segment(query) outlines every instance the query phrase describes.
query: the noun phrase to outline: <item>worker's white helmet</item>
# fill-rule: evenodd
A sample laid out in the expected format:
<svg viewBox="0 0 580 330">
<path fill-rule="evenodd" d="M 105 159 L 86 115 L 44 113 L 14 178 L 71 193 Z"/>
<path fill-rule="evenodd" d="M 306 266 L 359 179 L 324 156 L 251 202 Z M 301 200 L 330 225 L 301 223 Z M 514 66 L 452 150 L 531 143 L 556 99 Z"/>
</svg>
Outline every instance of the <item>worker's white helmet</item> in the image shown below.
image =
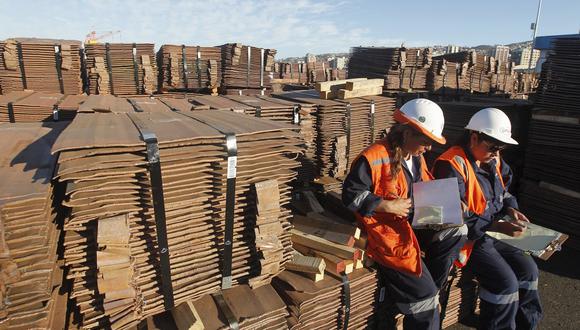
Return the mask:
<svg viewBox="0 0 580 330">
<path fill-rule="evenodd" d="M 399 109 L 395 110 L 394 118 L 397 122 L 410 125 L 431 139 L 441 144 L 445 144 L 446 140 L 442 135 L 444 124 L 444 117 L 442 109 L 434 102 L 427 99 L 417 98 L 407 102 Z"/>
<path fill-rule="evenodd" d="M 511 123 L 509 117 L 501 110 L 494 108 L 486 108 L 479 111 L 472 116 L 468 124 L 465 128 L 466 129 L 483 133 L 495 139 L 507 144 L 518 145 L 517 141 L 511 137 Z"/>
</svg>

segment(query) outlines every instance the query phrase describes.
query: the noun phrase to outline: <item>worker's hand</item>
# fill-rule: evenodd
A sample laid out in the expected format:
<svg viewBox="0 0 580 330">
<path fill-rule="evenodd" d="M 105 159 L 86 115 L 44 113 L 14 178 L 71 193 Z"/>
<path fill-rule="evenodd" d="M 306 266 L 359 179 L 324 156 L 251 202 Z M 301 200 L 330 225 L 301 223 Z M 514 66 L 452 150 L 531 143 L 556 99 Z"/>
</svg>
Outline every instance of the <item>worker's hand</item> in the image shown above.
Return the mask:
<svg viewBox="0 0 580 330">
<path fill-rule="evenodd" d="M 511 207 L 507 208 L 507 215 L 508 215 L 517 221 L 528 222 L 530 222 L 528 218 L 521 212 Z"/>
<path fill-rule="evenodd" d="M 411 206 L 411 199 L 396 198 L 391 200 L 384 200 L 379 204 L 375 210 L 379 212 L 391 213 L 397 216 L 403 217 L 407 217 L 409 213 Z"/>
<path fill-rule="evenodd" d="M 499 232 L 512 237 L 518 237 L 522 235 L 525 231 L 526 227 L 518 224 L 519 223 L 504 221 L 495 221 L 491 226 L 489 230 L 490 231 L 492 231 Z"/>
</svg>

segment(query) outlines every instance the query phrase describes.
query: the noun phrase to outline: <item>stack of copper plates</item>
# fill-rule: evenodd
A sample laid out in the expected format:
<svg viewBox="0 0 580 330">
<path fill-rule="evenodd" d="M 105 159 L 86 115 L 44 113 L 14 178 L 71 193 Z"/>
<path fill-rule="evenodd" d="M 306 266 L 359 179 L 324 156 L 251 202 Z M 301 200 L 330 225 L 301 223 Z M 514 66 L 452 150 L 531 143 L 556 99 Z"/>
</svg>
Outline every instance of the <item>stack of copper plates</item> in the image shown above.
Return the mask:
<svg viewBox="0 0 580 330">
<path fill-rule="evenodd" d="M 30 90 L 53 93 L 70 94 L 78 94 L 82 93 L 81 62 L 80 51 L 81 41 L 67 40 L 23 38 L 10 39 L 0 42 L 0 86 L 3 94 L 13 91 Z"/>
<path fill-rule="evenodd" d="M 87 96 L 82 94 L 65 96 L 57 93 L 48 93 L 25 91 L 19 92 L 11 92 L 0 97 L 0 122 L 34 122 L 47 121 L 70 120 L 75 116 L 79 106 Z"/>
<path fill-rule="evenodd" d="M 354 47 L 351 51 L 351 57 L 349 61 L 348 78 L 378 78 L 385 79 L 385 90 L 427 90 L 427 75 L 431 62 L 432 49 L 428 48 L 406 48 L 402 47 L 396 48 L 374 47 Z"/>
<path fill-rule="evenodd" d="M 232 109 L 235 111 L 242 112 L 249 115 L 275 121 L 294 124 L 299 126 L 306 145 L 306 150 L 305 157 L 301 158 L 302 162 L 302 166 L 298 169 L 300 182 L 310 182 L 317 176 L 317 172 L 315 156 L 316 148 L 316 105 L 292 102 L 276 98 L 261 96 L 227 96 L 226 98 L 242 104 L 245 106 L 243 110 Z"/>
<path fill-rule="evenodd" d="M 206 295 L 195 301 L 188 302 L 178 307 L 171 312 L 178 329 L 215 329 L 225 330 L 234 328 L 239 329 L 287 329 L 286 318 L 288 314 L 285 303 L 271 285 L 265 285 L 258 288 L 252 289 L 245 284 L 228 290 L 224 290 L 218 295 Z"/>
<path fill-rule="evenodd" d="M 0 329 L 64 329 L 64 318 L 67 302 L 67 295 L 58 295 L 63 276 L 60 262 L 57 257 L 57 250 L 62 222 L 62 217 L 57 208 L 62 192 L 52 186 L 51 181 L 57 158 L 50 154 L 50 148 L 65 125 L 64 123 L 18 123 L 14 124 L 0 124 L 1 153 L 0 158 Z"/>
<path fill-rule="evenodd" d="M 255 118 L 226 111 L 203 111 L 175 112 L 160 100 L 148 98 L 132 98 L 109 109 L 110 113 L 79 113 L 54 145 L 53 152 L 60 152 L 57 179 L 67 184 L 66 205 L 72 214 L 65 225 L 64 251 L 66 264 L 71 268 L 68 276 L 73 282 L 72 295 L 80 323 L 84 327 L 101 327 L 128 328 L 148 316 L 164 311 L 174 305 L 166 299 L 173 297 L 175 305 L 218 291 L 222 287 L 247 283 L 254 287 L 267 284 L 271 278 L 283 270 L 292 253 L 289 229 L 291 182 L 297 177 L 298 155 L 304 152 L 304 142 L 294 126 Z M 159 153 L 151 152 L 153 137 L 158 141 Z M 133 106 L 133 112 L 127 112 L 122 104 Z M 167 248 L 162 250 L 163 240 L 167 239 Z M 155 171 L 155 164 L 160 164 L 160 172 Z M 89 97 L 83 106 L 95 100 Z M 157 227 L 165 219 L 166 226 Z M 142 141 L 147 138 L 149 147 Z"/>
<path fill-rule="evenodd" d="M 477 283 L 469 271 L 465 272 L 458 270 L 457 273 L 450 284 L 450 291 L 444 318 L 442 328 L 446 328 L 470 317 L 473 316 L 477 309 Z"/>
<path fill-rule="evenodd" d="M 178 45 L 162 45 L 157 54 L 157 59 L 159 67 L 159 90 L 163 92 L 180 90 L 179 91 L 195 90 L 206 91 L 218 88 L 221 80 L 221 49 L 218 47 L 209 47 Z"/>
<path fill-rule="evenodd" d="M 288 271 L 283 272 L 273 281 L 273 285 L 287 305 L 290 315 L 288 319 L 288 325 L 290 329 L 364 329 L 373 328 L 378 292 L 378 285 L 377 272 L 362 268 L 347 275 L 347 280 L 327 273 L 322 281 L 315 282 L 304 274 Z"/>
<path fill-rule="evenodd" d="M 492 75 L 491 80 L 492 86 L 491 91 L 497 93 L 501 93 L 511 95 L 515 93 L 515 89 L 516 75 L 514 70 L 515 62 L 502 62 L 496 59 L 494 72 Z"/>
<path fill-rule="evenodd" d="M 308 81 L 311 85 L 317 82 L 321 82 L 330 80 L 329 77 L 330 64 L 327 60 L 323 62 L 308 62 L 307 66 L 309 81 Z"/>
<path fill-rule="evenodd" d="M 429 91 L 439 95 L 453 95 L 458 93 L 458 88 L 459 84 L 458 77 L 459 65 L 458 63 L 450 62 L 444 59 L 434 59 L 428 73 L 427 84 Z"/>
<path fill-rule="evenodd" d="M 496 69 L 494 59 L 490 57 L 479 54 L 472 50 L 455 53 L 452 53 L 439 56 L 432 58 L 435 60 L 446 60 L 448 68 L 452 63 L 458 66 L 458 70 L 456 73 L 457 89 L 463 92 L 488 93 L 491 91 L 492 79 L 492 75 Z"/>
<path fill-rule="evenodd" d="M 264 94 L 266 90 L 270 89 L 273 73 L 271 72 L 277 50 L 253 47 L 236 43 L 237 44 L 226 44 L 221 46 L 222 54 L 222 79 L 221 90 L 222 94 L 254 95 L 259 94 Z"/>
<path fill-rule="evenodd" d="M 280 78 L 285 79 L 297 79 L 297 83 L 302 84 L 308 84 L 308 74 L 307 65 L 304 63 L 279 63 L 281 67 L 280 72 Z"/>
<path fill-rule="evenodd" d="M 324 100 L 319 98 L 318 92 L 312 91 L 300 91 L 284 93 L 275 95 L 277 97 L 297 102 L 314 104 L 318 107 L 316 127 L 317 133 L 317 142 L 316 159 L 320 170 L 319 175 L 323 176 L 342 177 L 346 174 L 352 162 L 361 151 L 381 136 L 384 131 L 389 129 L 393 123 L 392 115 L 395 108 L 395 99 L 381 96 L 372 96 L 342 100 Z"/>
<path fill-rule="evenodd" d="M 532 221 L 570 235 L 570 239 L 565 244 L 576 249 L 580 249 L 580 222 L 576 208 L 580 200 L 580 172 L 577 162 L 580 145 L 578 138 L 580 131 L 580 82 L 578 78 L 580 71 L 580 37 L 556 39 L 553 43 L 554 47 L 542 69 L 541 79 L 534 106 L 532 119 L 529 129 L 529 139 L 525 157 L 526 161 L 524 172 L 525 180 L 519 190 L 520 206 Z"/>
<path fill-rule="evenodd" d="M 157 69 L 153 44 L 108 43 L 104 44 L 90 44 L 85 46 L 86 66 L 86 74 L 89 87 L 88 89 L 90 94 L 135 95 L 146 94 L 150 94 L 157 90 Z"/>
</svg>

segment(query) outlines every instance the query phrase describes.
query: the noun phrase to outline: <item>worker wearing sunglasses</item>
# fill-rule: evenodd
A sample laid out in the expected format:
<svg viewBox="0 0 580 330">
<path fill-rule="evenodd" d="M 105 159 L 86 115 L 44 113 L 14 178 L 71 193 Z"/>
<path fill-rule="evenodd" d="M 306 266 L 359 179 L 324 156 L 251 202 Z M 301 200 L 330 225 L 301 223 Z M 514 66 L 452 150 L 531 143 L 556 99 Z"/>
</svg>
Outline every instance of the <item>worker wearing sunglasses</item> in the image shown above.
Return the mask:
<svg viewBox="0 0 580 330">
<path fill-rule="evenodd" d="M 489 231 L 497 231 L 513 237 L 521 236 L 526 229 L 527 217 L 519 211 L 516 198 L 508 192 L 512 179 L 512 171 L 506 162 L 501 158 L 500 151 L 510 145 L 519 144 L 511 136 L 511 124 L 509 118 L 501 110 L 493 108 L 485 108 L 473 115 L 466 127 L 465 135 L 460 144 L 450 148 L 437 159 L 434 165 L 433 174 L 436 178 L 456 177 L 459 183 L 459 189 L 464 207 L 464 220 L 468 227 L 468 240 L 461 252 L 457 265 L 461 267 L 469 263 L 480 284 L 479 294 L 481 301 L 481 307 L 479 329 L 535 329 L 542 315 L 542 309 L 537 289 L 538 285 L 538 269 L 532 258 L 521 251 L 498 241 L 485 234 Z"/>
</svg>

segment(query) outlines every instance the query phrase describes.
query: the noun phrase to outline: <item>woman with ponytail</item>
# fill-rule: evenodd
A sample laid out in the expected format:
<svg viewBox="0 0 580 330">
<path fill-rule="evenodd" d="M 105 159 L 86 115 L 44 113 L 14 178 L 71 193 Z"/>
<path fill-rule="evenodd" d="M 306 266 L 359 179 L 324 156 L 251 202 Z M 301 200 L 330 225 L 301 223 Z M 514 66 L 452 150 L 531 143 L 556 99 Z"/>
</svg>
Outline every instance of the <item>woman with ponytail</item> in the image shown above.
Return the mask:
<svg viewBox="0 0 580 330">
<path fill-rule="evenodd" d="M 427 169 L 423 154 L 431 149 L 432 143 L 446 144 L 445 138 L 441 135 L 444 123 L 443 112 L 438 105 L 428 99 L 414 99 L 404 104 L 395 114 L 396 123 L 390 130 L 385 138 L 371 145 L 357 157 L 344 183 L 342 197 L 344 204 L 355 213 L 357 220 L 368 235 L 367 255 L 377 263 L 380 274 L 386 286 L 388 296 L 405 316 L 404 321 L 404 329 L 436 329 L 440 328 L 439 315 L 439 291 L 445 282 L 452 264 L 465 240 L 465 227 L 448 229 L 442 231 L 426 230 L 413 230 L 410 223 L 413 217 L 412 200 L 413 194 L 412 187 L 415 182 L 431 180 L 432 176 Z M 422 251 L 425 255 L 424 261 L 421 256 Z"/>
</svg>

